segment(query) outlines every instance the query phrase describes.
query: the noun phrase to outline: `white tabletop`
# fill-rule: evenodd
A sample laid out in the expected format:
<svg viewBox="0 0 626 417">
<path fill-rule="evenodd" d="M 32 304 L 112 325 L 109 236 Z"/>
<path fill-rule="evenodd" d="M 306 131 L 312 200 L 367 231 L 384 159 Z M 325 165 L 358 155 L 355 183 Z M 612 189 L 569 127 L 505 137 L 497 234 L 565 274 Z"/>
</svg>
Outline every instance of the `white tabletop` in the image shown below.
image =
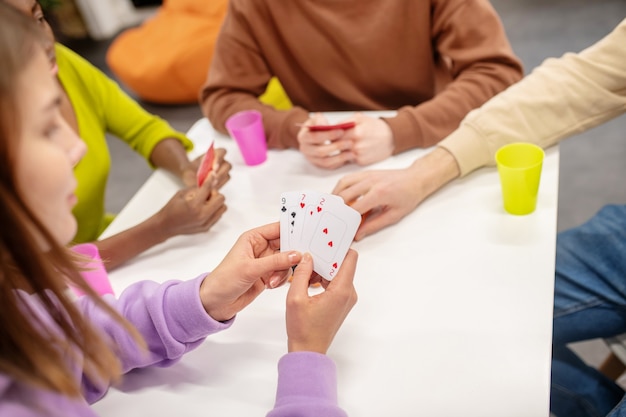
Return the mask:
<svg viewBox="0 0 626 417">
<path fill-rule="evenodd" d="M 518 417 L 548 417 L 559 152 L 556 146 L 546 152 L 536 212 L 527 216 L 510 216 L 503 211 L 497 173 L 493 168 L 482 169 L 436 193 L 398 224 L 352 245 L 360 253 L 355 284 L 360 299 L 341 328 L 328 354 L 337 363 L 339 403 L 353 417 L 411 416 Z M 263 416 L 273 407 L 277 378 L 276 362 L 286 351 L 284 309 L 287 287 L 264 292 L 238 316 L 230 329 L 213 336 L 171 368 L 144 369 L 127 375 L 121 388 L 113 389 L 94 407 L 102 416 Z M 192 278 L 215 267 L 243 231 L 278 220 L 280 192 L 305 189 L 329 192 L 344 174 L 363 169 L 352 165 L 332 172 L 313 167 L 295 150 L 271 150 L 264 165 L 246 167 L 233 140 L 217 133 L 203 118 L 188 133 L 196 144 L 195 154 L 204 152 L 213 138 L 217 146 L 226 148 L 233 166 L 231 181 L 222 189 L 229 210 L 207 234 L 176 237 L 152 249 L 110 274 L 116 293 L 135 281 L 146 279 L 161 281 Z M 156 212 L 179 187 L 179 183 L 165 172 L 156 171 L 105 232 L 106 237 L 130 226 Z M 366 169 L 404 168 L 427 150 L 411 150 Z"/>
</svg>

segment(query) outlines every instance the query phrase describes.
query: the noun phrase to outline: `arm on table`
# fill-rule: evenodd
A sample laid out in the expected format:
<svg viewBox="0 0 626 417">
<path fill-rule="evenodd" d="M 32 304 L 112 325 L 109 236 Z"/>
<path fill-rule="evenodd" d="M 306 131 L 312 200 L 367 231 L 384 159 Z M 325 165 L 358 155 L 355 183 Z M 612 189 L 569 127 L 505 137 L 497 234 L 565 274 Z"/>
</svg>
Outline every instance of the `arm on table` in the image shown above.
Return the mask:
<svg viewBox="0 0 626 417">
<path fill-rule="evenodd" d="M 98 248 L 107 270 L 111 270 L 148 249 L 176 235 L 197 233 L 205 231 L 215 224 L 226 210 L 224 196 L 213 190 L 214 179 L 204 183 L 201 188 L 194 187 L 178 191 L 161 210 L 143 222 L 108 238 L 95 242 Z"/>
<path fill-rule="evenodd" d="M 221 263 L 210 273 L 189 281 L 169 281 L 163 284 L 147 281 L 135 283 L 123 292 L 118 299 L 106 295 L 106 300 L 140 331 L 147 345 L 147 352 L 143 351 L 123 326 L 95 304 L 89 297 L 82 297 L 77 301 L 85 315 L 105 331 L 117 344 L 117 351 L 125 372 L 131 369 L 153 365 L 168 365 L 202 342 L 207 335 L 229 327 L 236 314 L 248 305 L 266 288 L 274 282 L 282 283 L 286 273 L 301 260 L 301 254 L 294 251 L 280 253 L 279 224 L 275 223 L 256 228 L 241 235 Z M 90 401 L 104 394 L 103 387 L 94 387 L 88 394 Z"/>
<path fill-rule="evenodd" d="M 494 153 L 502 146 L 511 142 L 531 142 L 546 148 L 571 135 L 581 132 L 626 112 L 626 66 L 622 52 L 626 37 L 626 18 L 606 38 L 577 54 L 569 53 L 558 59 L 550 58 L 529 75 L 466 116 L 459 127 L 440 143 L 433 152 L 417 160 L 408 169 L 393 171 L 374 171 L 351 174 L 341 179 L 334 191 L 362 214 L 373 210 L 356 234 L 358 239 L 397 222 L 414 209 L 427 197 L 456 177 L 463 176 L 483 166 L 494 165 Z"/>
</svg>

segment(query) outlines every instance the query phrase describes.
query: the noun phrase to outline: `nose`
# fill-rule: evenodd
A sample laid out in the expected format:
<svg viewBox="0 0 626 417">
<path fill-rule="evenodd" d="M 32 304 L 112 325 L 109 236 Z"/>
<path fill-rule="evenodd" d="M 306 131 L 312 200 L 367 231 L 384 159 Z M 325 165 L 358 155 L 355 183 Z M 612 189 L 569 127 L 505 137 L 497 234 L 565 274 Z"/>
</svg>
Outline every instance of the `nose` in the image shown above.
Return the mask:
<svg viewBox="0 0 626 417">
<path fill-rule="evenodd" d="M 56 59 L 56 53 L 55 48 L 54 39 L 47 39 L 44 44 L 44 48 L 46 55 L 51 62 L 54 62 Z"/>
<path fill-rule="evenodd" d="M 76 138 L 73 146 L 68 153 L 73 167 L 75 167 L 82 159 L 86 153 L 87 147 L 85 143 L 79 136 L 75 135 L 72 130 L 72 135 Z"/>
<path fill-rule="evenodd" d="M 63 119 L 61 121 L 63 132 L 64 142 L 64 146 L 67 151 L 67 155 L 73 167 L 77 165 L 84 156 L 86 154 L 87 148 L 85 143 Z"/>
</svg>

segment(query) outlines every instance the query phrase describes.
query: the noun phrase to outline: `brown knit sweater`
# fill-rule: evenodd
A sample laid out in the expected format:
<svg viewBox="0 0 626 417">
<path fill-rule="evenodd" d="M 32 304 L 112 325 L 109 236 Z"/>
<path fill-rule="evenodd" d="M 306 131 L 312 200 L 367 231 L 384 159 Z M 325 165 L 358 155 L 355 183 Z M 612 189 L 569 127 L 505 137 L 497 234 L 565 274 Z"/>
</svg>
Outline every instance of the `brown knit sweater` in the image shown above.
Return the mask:
<svg viewBox="0 0 626 417">
<path fill-rule="evenodd" d="M 498 16 L 487 0 L 232 0 L 219 37 L 207 81 L 199 96 L 203 112 L 217 130 L 225 132 L 224 123 L 229 116 L 243 109 L 257 109 L 262 112 L 269 146 L 273 148 L 298 147 L 296 123 L 305 121 L 311 111 L 399 110 L 397 117 L 385 119 L 393 131 L 396 153 L 417 147 L 428 147 L 434 145 L 455 129 L 466 114 L 522 77 L 523 73 L 520 61 L 513 53 Z M 278 111 L 257 101 L 272 76 L 277 76 L 295 107 L 287 111 Z"/>
</svg>

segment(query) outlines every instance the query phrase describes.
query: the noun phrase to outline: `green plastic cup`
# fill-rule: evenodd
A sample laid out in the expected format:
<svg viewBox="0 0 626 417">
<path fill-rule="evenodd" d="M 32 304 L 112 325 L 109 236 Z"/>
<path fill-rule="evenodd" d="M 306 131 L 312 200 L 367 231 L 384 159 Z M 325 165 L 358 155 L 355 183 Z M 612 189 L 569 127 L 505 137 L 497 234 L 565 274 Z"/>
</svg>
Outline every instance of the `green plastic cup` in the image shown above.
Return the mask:
<svg viewBox="0 0 626 417">
<path fill-rule="evenodd" d="M 516 215 L 526 215 L 535 211 L 544 155 L 543 149 L 536 145 L 528 143 L 511 143 L 500 148 L 496 153 L 495 158 L 500 178 L 504 208 L 508 213 Z"/>
</svg>

